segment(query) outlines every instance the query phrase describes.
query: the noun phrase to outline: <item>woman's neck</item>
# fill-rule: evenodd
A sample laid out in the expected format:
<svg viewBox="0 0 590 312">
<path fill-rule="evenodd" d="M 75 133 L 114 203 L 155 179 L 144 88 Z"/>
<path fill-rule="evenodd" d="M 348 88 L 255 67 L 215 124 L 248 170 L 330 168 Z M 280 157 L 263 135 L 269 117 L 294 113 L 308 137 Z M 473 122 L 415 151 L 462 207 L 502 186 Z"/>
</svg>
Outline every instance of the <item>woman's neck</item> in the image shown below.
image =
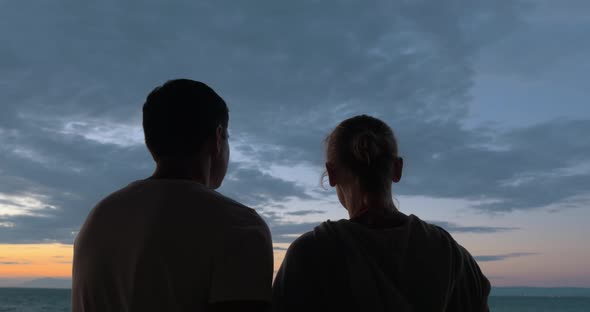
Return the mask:
<svg viewBox="0 0 590 312">
<path fill-rule="evenodd" d="M 373 215 L 390 215 L 395 214 L 398 210 L 393 201 L 391 191 L 389 191 L 382 194 L 367 194 L 363 192 L 359 192 L 348 197 L 346 201 L 346 207 L 348 211 L 350 220 L 366 213 L 369 213 Z"/>
</svg>

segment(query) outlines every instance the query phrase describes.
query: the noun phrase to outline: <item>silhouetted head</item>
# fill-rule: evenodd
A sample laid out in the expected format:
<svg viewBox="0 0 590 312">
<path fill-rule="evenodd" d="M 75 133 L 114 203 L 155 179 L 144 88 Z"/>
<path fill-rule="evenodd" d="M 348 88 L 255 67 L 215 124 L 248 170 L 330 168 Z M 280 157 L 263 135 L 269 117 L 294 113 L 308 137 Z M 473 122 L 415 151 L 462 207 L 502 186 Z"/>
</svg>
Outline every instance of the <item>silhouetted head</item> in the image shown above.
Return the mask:
<svg viewBox="0 0 590 312">
<path fill-rule="evenodd" d="M 398 147 L 396 139 L 390 127 L 379 119 L 365 115 L 361 115 L 342 121 L 325 140 L 326 150 L 326 167 L 330 185 L 336 188 L 341 203 L 350 211 L 350 196 L 355 196 L 365 202 L 381 201 L 383 196 L 391 196 L 391 184 L 400 180 L 402 175 L 403 161 L 398 155 Z"/>
<path fill-rule="evenodd" d="M 220 186 L 226 172 L 229 158 L 228 131 L 229 114 L 226 103 L 213 89 L 201 82 L 185 79 L 171 80 L 156 88 L 149 94 L 143 107 L 143 126 L 146 144 L 155 161 L 158 162 L 163 159 L 173 160 L 178 159 L 194 161 L 203 161 L 204 157 L 210 159 L 209 185 L 215 189 Z"/>
</svg>

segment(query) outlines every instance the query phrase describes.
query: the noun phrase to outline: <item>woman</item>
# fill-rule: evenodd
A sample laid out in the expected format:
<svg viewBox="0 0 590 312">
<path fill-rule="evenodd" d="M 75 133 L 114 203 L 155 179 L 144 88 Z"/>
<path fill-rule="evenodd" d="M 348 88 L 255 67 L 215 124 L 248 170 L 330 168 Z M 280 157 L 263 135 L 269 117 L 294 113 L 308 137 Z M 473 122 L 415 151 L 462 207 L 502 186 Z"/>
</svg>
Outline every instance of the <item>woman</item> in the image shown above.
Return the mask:
<svg viewBox="0 0 590 312">
<path fill-rule="evenodd" d="M 275 311 L 471 311 L 488 311 L 487 299 L 490 289 L 490 284 L 470 254 L 462 247 L 442 228 L 427 223 L 412 215 L 406 215 L 399 211 L 393 202 L 391 190 L 392 182 L 399 182 L 402 176 L 403 160 L 398 154 L 397 143 L 392 131 L 383 121 L 366 115 L 346 119 L 326 138 L 326 169 L 330 186 L 335 187 L 341 204 L 347 209 L 350 219 L 336 222 L 326 221 L 291 244 L 274 282 L 273 303 Z"/>
</svg>

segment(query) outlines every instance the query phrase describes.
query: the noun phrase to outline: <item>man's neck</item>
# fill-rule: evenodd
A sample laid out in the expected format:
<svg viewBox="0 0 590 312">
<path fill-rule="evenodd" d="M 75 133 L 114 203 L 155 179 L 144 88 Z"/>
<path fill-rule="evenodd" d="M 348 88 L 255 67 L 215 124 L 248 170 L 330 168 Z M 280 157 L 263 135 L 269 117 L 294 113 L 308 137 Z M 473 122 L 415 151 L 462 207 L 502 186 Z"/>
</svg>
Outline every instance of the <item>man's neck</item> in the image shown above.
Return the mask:
<svg viewBox="0 0 590 312">
<path fill-rule="evenodd" d="M 153 174 L 149 179 L 169 179 L 188 180 L 196 182 L 206 187 L 209 187 L 209 175 L 210 161 L 199 161 L 194 159 L 172 158 L 162 158 L 157 161 L 157 166 Z"/>
</svg>

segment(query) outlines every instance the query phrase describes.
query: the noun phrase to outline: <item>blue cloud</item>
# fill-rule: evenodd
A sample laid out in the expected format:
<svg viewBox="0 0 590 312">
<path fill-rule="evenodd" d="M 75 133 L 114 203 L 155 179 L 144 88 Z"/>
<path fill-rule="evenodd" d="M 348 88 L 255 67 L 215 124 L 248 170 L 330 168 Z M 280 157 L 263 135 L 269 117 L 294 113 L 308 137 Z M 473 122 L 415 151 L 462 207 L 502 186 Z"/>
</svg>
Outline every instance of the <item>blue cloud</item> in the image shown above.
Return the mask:
<svg viewBox="0 0 590 312">
<path fill-rule="evenodd" d="M 485 262 L 500 261 L 512 258 L 519 257 L 527 256 L 538 255 L 538 253 L 524 252 L 518 252 L 516 253 L 501 254 L 495 255 L 484 255 L 474 256 L 475 260 L 481 262 Z"/>
</svg>

